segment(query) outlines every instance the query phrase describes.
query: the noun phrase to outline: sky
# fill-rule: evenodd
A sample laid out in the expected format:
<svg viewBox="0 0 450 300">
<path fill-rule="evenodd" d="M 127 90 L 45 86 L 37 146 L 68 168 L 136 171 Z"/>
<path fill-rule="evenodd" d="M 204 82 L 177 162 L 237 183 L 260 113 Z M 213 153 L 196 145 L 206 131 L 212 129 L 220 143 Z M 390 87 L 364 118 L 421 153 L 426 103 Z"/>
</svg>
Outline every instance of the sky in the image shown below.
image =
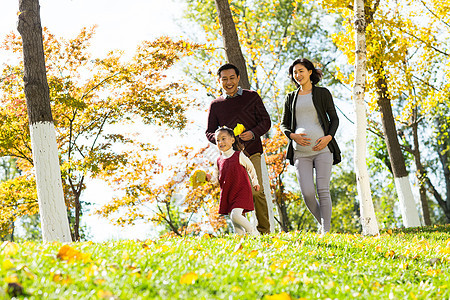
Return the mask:
<svg viewBox="0 0 450 300">
<path fill-rule="evenodd" d="M 120 49 L 131 55 L 141 40 L 152 40 L 164 34 L 176 38 L 182 36 L 184 31 L 181 19 L 183 8 L 181 1 L 171 0 L 40 0 L 41 25 L 48 28 L 55 35 L 67 37 L 75 36 L 81 28 L 97 25 L 96 33 L 92 41 L 92 55 L 103 56 L 111 49 Z M 97 242 L 112 239 L 120 239 L 124 238 L 139 239 L 149 238 L 151 234 L 155 234 L 153 226 L 149 224 L 123 228 L 111 225 L 107 221 L 85 213 L 82 223 L 87 225 L 91 240 Z M 0 38 L 1 42 L 9 32 L 17 33 L 17 24 L 18 0 L 0 0 Z M 91 180 L 87 185 L 82 197 L 83 200 L 95 203 L 94 208 L 109 201 L 115 195 L 113 190 L 105 183 L 99 180 Z M 4 51 L 0 50 L 0 65 L 9 60 Z M 164 144 L 169 145 L 174 143 L 175 137 L 169 138 Z M 147 130 L 143 138 L 150 138 L 151 131 Z"/>
<path fill-rule="evenodd" d="M 82 27 L 87 26 L 98 25 L 97 33 L 93 45 L 96 50 L 95 54 L 101 54 L 110 49 L 134 50 L 139 41 L 165 35 L 175 36 L 179 35 L 180 29 L 174 20 L 181 17 L 182 11 L 182 5 L 171 0 L 46 0 L 40 0 L 42 27 L 48 27 L 53 34 L 68 36 L 77 34 Z M 12 31 L 17 32 L 17 24 L 18 0 L 1 0 L 0 11 L 0 38 Z"/>
</svg>

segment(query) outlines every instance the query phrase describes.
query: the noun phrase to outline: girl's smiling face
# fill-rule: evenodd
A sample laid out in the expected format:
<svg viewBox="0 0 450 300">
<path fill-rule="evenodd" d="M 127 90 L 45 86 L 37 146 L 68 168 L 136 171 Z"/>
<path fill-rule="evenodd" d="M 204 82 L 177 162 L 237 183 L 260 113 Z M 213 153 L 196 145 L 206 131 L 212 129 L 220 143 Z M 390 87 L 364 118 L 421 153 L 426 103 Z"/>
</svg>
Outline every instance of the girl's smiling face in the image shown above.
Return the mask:
<svg viewBox="0 0 450 300">
<path fill-rule="evenodd" d="M 216 135 L 216 144 L 220 151 L 224 152 L 232 148 L 234 141 L 235 143 L 235 138 L 230 135 L 227 131 L 222 131 L 221 129 Z"/>
</svg>

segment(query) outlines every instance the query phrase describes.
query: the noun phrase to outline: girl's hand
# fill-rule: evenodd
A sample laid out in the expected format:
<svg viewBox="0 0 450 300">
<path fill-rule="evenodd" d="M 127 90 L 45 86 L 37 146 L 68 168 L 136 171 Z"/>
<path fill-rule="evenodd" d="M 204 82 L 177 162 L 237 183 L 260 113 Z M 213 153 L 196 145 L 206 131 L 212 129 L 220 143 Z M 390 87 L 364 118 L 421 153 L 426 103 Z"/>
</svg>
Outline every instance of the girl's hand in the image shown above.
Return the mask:
<svg viewBox="0 0 450 300">
<path fill-rule="evenodd" d="M 255 191 L 259 191 L 260 190 L 260 186 L 259 185 L 255 185 L 254 187 Z"/>
<path fill-rule="evenodd" d="M 308 146 L 311 144 L 310 140 L 312 139 L 305 137 L 308 135 L 305 133 L 301 133 L 295 134 L 297 133 L 291 133 L 290 136 L 290 138 L 296 142 L 298 144 L 302 146 Z"/>
<path fill-rule="evenodd" d="M 332 139 L 332 137 L 331 135 L 327 135 L 327 136 L 322 137 L 318 139 L 317 140 L 315 146 L 311 149 L 314 151 L 319 151 L 325 148 Z"/>
<path fill-rule="evenodd" d="M 212 176 L 210 174 L 206 174 L 206 181 L 210 181 Z"/>
</svg>

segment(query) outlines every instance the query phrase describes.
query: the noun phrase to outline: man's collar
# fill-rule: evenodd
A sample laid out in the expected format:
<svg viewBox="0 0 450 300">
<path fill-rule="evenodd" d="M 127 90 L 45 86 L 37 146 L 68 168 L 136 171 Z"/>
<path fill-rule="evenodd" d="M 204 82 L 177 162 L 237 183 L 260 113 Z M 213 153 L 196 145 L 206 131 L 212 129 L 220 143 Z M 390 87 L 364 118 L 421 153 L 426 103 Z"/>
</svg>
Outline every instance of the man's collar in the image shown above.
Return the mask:
<svg viewBox="0 0 450 300">
<path fill-rule="evenodd" d="M 233 98 L 239 96 L 241 96 L 243 93 L 243 89 L 239 86 L 235 95 L 233 96 L 231 96 L 225 93 L 224 91 L 223 96 L 225 99 L 229 98 Z"/>
</svg>

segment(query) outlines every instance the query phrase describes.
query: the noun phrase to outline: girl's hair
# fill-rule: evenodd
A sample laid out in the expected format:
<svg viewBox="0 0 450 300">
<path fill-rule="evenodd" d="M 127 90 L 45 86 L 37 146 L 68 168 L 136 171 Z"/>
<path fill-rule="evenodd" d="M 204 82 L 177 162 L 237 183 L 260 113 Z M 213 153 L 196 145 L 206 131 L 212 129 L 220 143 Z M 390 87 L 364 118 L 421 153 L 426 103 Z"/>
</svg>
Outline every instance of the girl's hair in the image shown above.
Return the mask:
<svg viewBox="0 0 450 300">
<path fill-rule="evenodd" d="M 295 65 L 300 64 L 304 66 L 307 70 L 311 70 L 312 72 L 310 76 L 310 79 L 313 85 L 317 84 L 321 79 L 322 77 L 322 72 L 320 69 L 316 69 L 313 63 L 307 59 L 305 58 L 300 58 L 302 59 L 297 59 L 293 62 L 289 68 L 289 75 L 291 79 L 298 89 L 299 85 L 295 80 L 293 76 L 293 70 Z"/>
<path fill-rule="evenodd" d="M 234 131 L 230 128 L 226 126 L 221 126 L 223 127 L 219 127 L 215 132 L 215 136 L 220 132 L 227 132 L 230 136 L 234 138 L 235 140 L 232 146 L 232 148 L 236 151 L 238 151 L 239 150 L 237 146 L 237 138 L 235 136 Z"/>
</svg>

